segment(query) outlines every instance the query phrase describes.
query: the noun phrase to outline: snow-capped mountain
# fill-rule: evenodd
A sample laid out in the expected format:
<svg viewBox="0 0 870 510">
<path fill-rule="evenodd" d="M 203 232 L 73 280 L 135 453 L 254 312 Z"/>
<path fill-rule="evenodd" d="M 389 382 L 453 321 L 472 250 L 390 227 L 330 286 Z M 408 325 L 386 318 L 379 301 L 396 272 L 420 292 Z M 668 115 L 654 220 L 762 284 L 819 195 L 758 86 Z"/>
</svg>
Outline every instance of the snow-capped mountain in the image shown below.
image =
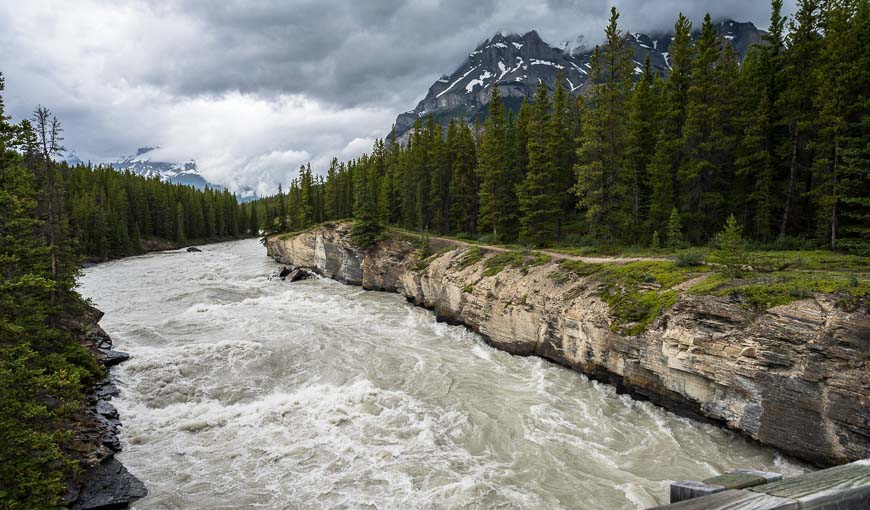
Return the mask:
<svg viewBox="0 0 870 510">
<path fill-rule="evenodd" d="M 500 94 L 507 108 L 516 111 L 523 99 L 531 99 L 541 82 L 551 90 L 555 89 L 557 75 L 560 70 L 564 77 L 563 87 L 575 94 L 581 93 L 588 79 L 592 49 L 583 43 L 582 36 L 556 47 L 545 43 L 535 30 L 522 34 L 506 34 L 499 32 L 479 45 L 452 74 L 442 76 L 430 88 L 425 98 L 412 110 L 399 115 L 394 125 L 395 133 L 403 142 L 416 120 L 433 115 L 436 122 L 446 124 L 450 118 L 461 118 L 471 123 L 476 117 L 481 120 L 485 117 L 493 83 L 498 85 Z M 645 59 L 649 56 L 652 69 L 664 75 L 669 72 L 668 50 L 673 34 L 669 33 L 648 34 L 630 33 L 625 36 L 632 48 L 636 74 L 641 74 Z M 742 23 L 727 19 L 718 23 L 719 32 L 735 49 L 741 60 L 751 45 L 761 43 L 762 32 L 751 23 Z"/>
<path fill-rule="evenodd" d="M 71 167 L 82 165 L 85 163 L 80 159 L 75 151 L 71 150 L 72 151 L 68 151 L 64 157 L 64 161 Z"/>
<path fill-rule="evenodd" d="M 120 171 L 128 170 L 136 174 L 148 178 L 157 177 L 164 181 L 193 186 L 199 189 L 203 189 L 207 187 L 214 189 L 223 189 L 223 186 L 211 183 L 201 176 L 194 160 L 183 163 L 160 161 L 153 158 L 154 152 L 160 147 L 140 147 L 135 154 L 111 163 L 112 167 Z"/>
</svg>

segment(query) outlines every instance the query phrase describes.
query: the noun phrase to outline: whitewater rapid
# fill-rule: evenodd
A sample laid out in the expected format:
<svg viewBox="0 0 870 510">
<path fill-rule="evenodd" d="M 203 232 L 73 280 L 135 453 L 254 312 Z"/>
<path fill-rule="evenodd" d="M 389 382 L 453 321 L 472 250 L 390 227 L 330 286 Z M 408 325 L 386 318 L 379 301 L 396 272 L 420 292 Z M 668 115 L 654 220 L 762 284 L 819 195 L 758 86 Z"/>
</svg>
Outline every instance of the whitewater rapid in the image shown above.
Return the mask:
<svg viewBox="0 0 870 510">
<path fill-rule="evenodd" d="M 635 401 L 579 374 L 540 359 L 516 357 L 493 349 L 465 328 L 436 322 L 432 313 L 408 304 L 399 295 L 365 291 L 324 279 L 290 283 L 267 279 L 276 266 L 256 240 L 207 245 L 201 253 L 164 252 L 105 263 L 84 270 L 79 290 L 106 314 L 100 324 L 132 358 L 112 371 L 122 392 L 114 401 L 123 421 L 121 461 L 148 486 L 149 496 L 135 504 L 135 509 L 274 509 L 365 508 L 635 509 L 667 503 L 669 479 L 703 479 L 737 467 L 796 473 L 803 469 L 773 452 L 726 431 L 676 416 L 648 403 Z"/>
</svg>

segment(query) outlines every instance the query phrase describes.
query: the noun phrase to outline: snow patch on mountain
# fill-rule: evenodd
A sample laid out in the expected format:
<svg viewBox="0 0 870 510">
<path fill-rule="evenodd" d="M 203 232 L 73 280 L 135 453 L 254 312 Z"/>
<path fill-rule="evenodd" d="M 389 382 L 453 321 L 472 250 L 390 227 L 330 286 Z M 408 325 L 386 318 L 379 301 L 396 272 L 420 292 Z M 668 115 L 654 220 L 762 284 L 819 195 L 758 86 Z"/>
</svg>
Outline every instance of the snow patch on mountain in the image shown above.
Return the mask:
<svg viewBox="0 0 870 510">
<path fill-rule="evenodd" d="M 563 78 L 561 85 L 575 95 L 583 93 L 588 82 L 592 50 L 585 45 L 582 35 L 557 47 L 545 43 L 535 30 L 521 34 L 506 34 L 500 31 L 480 44 L 452 74 L 442 76 L 432 84 L 425 98 L 411 111 L 399 115 L 393 128 L 399 140 L 404 141 L 417 121 L 426 116 L 433 115 L 438 123 L 445 124 L 452 118 L 460 118 L 468 122 L 485 119 L 493 85 L 498 85 L 504 104 L 514 112 L 524 99 L 532 99 L 540 83 L 554 91 L 560 72 Z M 647 57 L 653 74 L 667 75 L 672 69 L 668 51 L 673 35 L 669 33 L 646 34 L 628 32 L 625 39 L 632 52 L 633 70 L 636 75 L 642 75 Z M 762 43 L 761 32 L 750 23 L 742 23 L 727 19 L 718 24 L 719 33 L 735 50 L 741 59 L 751 45 Z"/>
</svg>

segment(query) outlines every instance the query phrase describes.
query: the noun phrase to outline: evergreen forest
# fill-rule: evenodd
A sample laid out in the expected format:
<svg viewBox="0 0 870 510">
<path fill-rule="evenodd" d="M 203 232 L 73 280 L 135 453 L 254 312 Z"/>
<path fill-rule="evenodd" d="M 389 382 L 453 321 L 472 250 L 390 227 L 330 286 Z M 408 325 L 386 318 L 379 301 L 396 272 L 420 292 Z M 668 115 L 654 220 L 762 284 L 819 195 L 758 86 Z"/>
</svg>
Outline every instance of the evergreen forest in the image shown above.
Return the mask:
<svg viewBox="0 0 870 510">
<path fill-rule="evenodd" d="M 492 87 L 488 116 L 481 126 L 455 121 L 444 127 L 429 119 L 419 120 L 406 143 L 398 143 L 394 136 L 376 142 L 371 153 L 347 162 L 334 161 L 321 177 L 306 164 L 278 195 L 258 202 L 267 230 L 296 231 L 322 221 L 354 218 L 372 230 L 382 225 L 501 243 L 519 242 L 531 246 L 682 246 L 711 244 L 733 213 L 745 236 L 757 246 L 784 249 L 823 248 L 870 254 L 870 97 L 870 9 L 866 0 L 802 0 L 793 19 L 782 17 L 780 0 L 774 0 L 764 44 L 752 46 L 741 65 L 727 40 L 719 37 L 709 14 L 694 38 L 692 23 L 681 14 L 675 23 L 667 77 L 653 73 L 648 62 L 638 77 L 615 7 L 605 31 L 606 41 L 594 50 L 587 89 L 576 98 L 560 86 L 551 94 L 542 84 L 533 101 L 523 103 L 516 115 L 505 109 L 497 87 Z"/>
</svg>

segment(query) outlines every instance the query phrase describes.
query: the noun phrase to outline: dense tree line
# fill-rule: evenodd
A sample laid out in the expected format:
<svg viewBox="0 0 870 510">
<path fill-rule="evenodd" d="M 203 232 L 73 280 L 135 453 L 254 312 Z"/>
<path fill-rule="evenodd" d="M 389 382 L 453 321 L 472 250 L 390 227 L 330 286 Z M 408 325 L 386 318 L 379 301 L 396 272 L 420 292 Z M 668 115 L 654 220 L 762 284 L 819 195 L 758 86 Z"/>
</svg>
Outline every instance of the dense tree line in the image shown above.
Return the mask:
<svg viewBox="0 0 870 510">
<path fill-rule="evenodd" d="M 229 191 L 201 190 L 114 171 L 110 167 L 72 166 L 55 161 L 64 152 L 61 124 L 46 107 L 37 107 L 32 118 L 13 125 L 4 113 L 4 104 L 0 94 L 0 389 L 0 508 L 57 508 L 67 483 L 79 469 L 70 445 L 74 438 L 66 426 L 83 404 L 85 388 L 105 375 L 92 352 L 82 345 L 82 317 L 89 316 L 89 307 L 74 290 L 82 259 L 103 260 L 198 241 L 230 239 L 261 232 L 256 205 L 240 204 Z M 5 84 L 0 74 L 0 93 Z"/>
<path fill-rule="evenodd" d="M 33 118 L 17 124 L 10 124 L 0 95 L 0 509 L 56 508 L 67 481 L 75 472 L 77 465 L 65 448 L 73 438 L 60 424 L 82 405 L 83 387 L 103 375 L 91 352 L 85 349 L 70 331 L 86 310 L 86 306 L 74 290 L 79 261 L 64 205 L 63 173 L 53 160 L 62 150 L 62 128 L 47 108 L 38 107 Z M 0 74 L 0 93 L 3 89 L 3 80 Z"/>
<path fill-rule="evenodd" d="M 65 203 L 71 230 L 78 242 L 80 251 L 89 258 L 102 260 L 140 253 L 151 248 L 179 246 L 189 243 L 230 239 L 259 234 L 259 221 L 255 207 L 248 204 L 239 204 L 235 196 L 226 190 L 220 191 L 210 189 L 200 190 L 188 186 L 163 182 L 156 177 L 148 179 L 128 172 L 117 172 L 110 167 L 68 166 L 58 165 L 58 172 L 63 180 Z"/>
<path fill-rule="evenodd" d="M 543 245 L 556 243 L 663 244 L 709 243 L 733 213 L 747 236 L 757 242 L 782 246 L 814 245 L 865 253 L 870 250 L 870 150 L 867 143 L 870 79 L 870 20 L 867 0 L 801 0 L 791 21 L 781 15 L 781 0 L 772 1 L 771 26 L 763 45 L 753 45 L 740 66 L 735 52 L 707 15 L 696 38 L 690 21 L 682 15 L 676 20 L 667 77 L 655 74 L 647 61 L 639 77 L 615 8 L 605 32 L 606 41 L 594 50 L 586 92 L 575 98 L 560 86 L 551 95 L 544 87 L 514 115 L 506 110 L 494 85 L 487 118 L 483 126 L 452 122 L 445 128 L 432 121 L 418 121 L 406 143 L 378 140 L 371 153 L 342 164 L 334 159 L 324 178 L 313 175 L 306 165 L 285 191 L 261 202 L 270 230 L 298 230 L 316 222 L 350 217 L 413 229 Z"/>
</svg>

